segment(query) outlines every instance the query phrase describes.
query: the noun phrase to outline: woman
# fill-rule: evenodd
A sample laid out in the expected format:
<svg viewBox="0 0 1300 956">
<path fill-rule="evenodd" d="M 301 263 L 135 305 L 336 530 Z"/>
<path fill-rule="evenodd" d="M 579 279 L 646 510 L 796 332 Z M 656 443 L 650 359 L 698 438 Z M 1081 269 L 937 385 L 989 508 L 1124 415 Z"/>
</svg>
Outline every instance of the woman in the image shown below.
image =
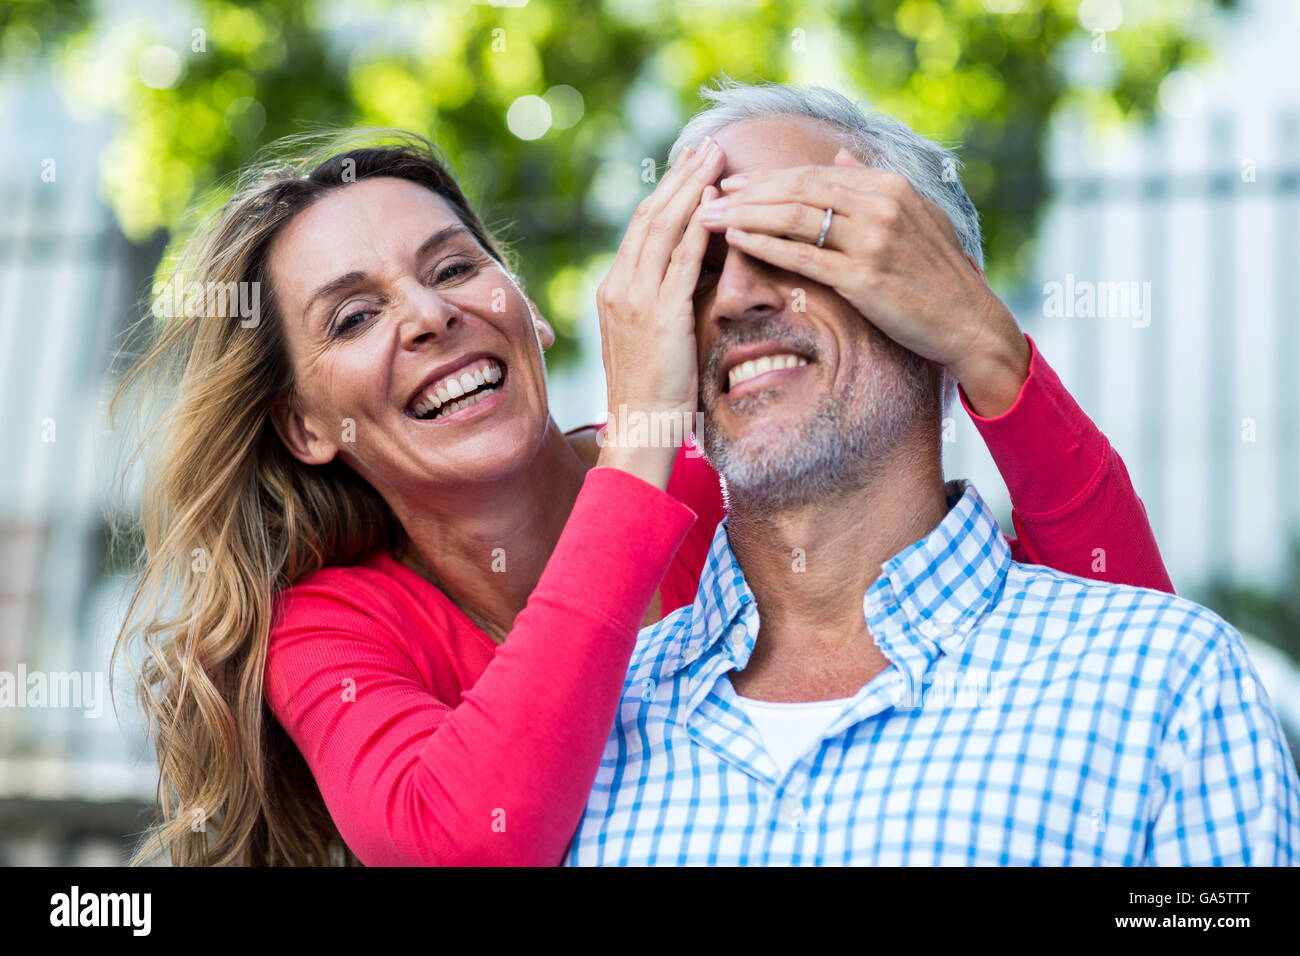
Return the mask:
<svg viewBox="0 0 1300 956">
<path fill-rule="evenodd" d="M 549 417 L 542 354 L 554 335 L 514 281 L 504 257 L 430 145 L 404 134 L 372 149 L 340 144 L 249 181 L 191 242 L 177 269 L 198 283 L 257 282 L 263 308 L 256 324 L 202 315 L 172 319 L 122 385 L 127 391 L 160 375 L 172 383 L 157 429 L 143 502 L 144 568 L 118 644 L 145 650 L 138 680 L 159 754 L 161 824 L 153 835 L 178 864 L 557 863 L 580 816 L 617 708 L 636 630 L 689 602 L 722 506 L 716 476 L 689 449 L 599 447 L 590 428 L 566 437 Z M 1169 587 L 1145 518 L 1120 461 L 1036 355 L 1024 391 L 1010 413 L 981 421 L 1021 510 L 1017 556 L 1088 574 L 1082 540 L 1130 555 L 1125 582 Z M 601 321 L 609 406 L 689 416 L 696 397 L 691 301 L 708 237 L 698 213 L 723 165 L 718 149 L 703 149 L 677 163 L 640 207 L 604 287 Z M 636 279 L 640 308 L 611 318 L 610 293 Z"/>
</svg>

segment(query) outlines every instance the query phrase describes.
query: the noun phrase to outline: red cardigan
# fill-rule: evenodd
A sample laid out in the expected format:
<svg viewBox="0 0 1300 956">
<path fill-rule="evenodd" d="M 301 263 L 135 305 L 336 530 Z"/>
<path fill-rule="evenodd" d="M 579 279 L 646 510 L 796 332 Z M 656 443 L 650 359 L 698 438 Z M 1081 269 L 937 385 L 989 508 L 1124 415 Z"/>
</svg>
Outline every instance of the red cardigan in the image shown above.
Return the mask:
<svg viewBox="0 0 1300 956">
<path fill-rule="evenodd" d="M 553 556 L 504 644 L 496 645 L 433 585 L 382 550 L 358 566 L 325 568 L 278 595 L 265 672 L 265 696 L 271 711 L 305 757 L 340 833 L 362 862 L 371 865 L 434 864 L 558 864 L 582 814 L 617 708 L 639 624 L 658 587 L 664 614 L 691 602 L 714 530 L 724 513 L 717 475 L 690 447 L 679 453 L 667 493 L 615 468 L 590 469 Z M 1173 592 L 1145 514 L 1121 460 L 1034 348 L 1028 380 L 1012 409 L 993 420 L 971 414 L 1009 487 L 1019 539 L 1010 541 L 1016 559 L 1095 578 Z M 1105 571 L 1094 570 L 1096 548 L 1105 549 Z"/>
</svg>

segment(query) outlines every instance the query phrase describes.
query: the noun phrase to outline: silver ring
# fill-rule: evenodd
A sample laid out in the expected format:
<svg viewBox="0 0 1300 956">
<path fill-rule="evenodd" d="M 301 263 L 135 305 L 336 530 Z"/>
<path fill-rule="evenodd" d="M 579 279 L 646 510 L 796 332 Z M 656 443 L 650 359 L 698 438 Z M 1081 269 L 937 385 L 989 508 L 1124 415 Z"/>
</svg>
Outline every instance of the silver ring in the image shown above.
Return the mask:
<svg viewBox="0 0 1300 956">
<path fill-rule="evenodd" d="M 833 215 L 833 208 L 828 207 L 825 212 L 824 218 L 821 227 L 820 234 L 816 242 L 816 246 L 820 248 L 823 247 L 826 237 L 828 233 Z"/>
</svg>

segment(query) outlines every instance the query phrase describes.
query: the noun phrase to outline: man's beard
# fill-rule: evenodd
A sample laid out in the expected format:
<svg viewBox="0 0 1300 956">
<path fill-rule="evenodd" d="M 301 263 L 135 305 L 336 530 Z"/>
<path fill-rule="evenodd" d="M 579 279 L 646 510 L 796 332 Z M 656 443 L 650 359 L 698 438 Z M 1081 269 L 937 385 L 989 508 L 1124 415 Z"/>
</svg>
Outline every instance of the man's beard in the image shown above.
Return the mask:
<svg viewBox="0 0 1300 956">
<path fill-rule="evenodd" d="M 711 411 L 723 398 L 718 382 L 720 356 L 730 347 L 756 341 L 777 343 L 818 360 L 817 345 L 808 335 L 772 321 L 755 321 L 718 341 L 701 381 L 700 407 L 703 411 L 702 451 L 723 479 L 729 510 L 739 507 L 749 514 L 771 514 L 839 496 L 867 485 L 881 474 L 904 439 L 930 411 L 937 418 L 941 370 L 871 328 L 869 348 L 859 353 L 850 368 L 840 370 L 843 384 L 840 390 L 823 395 L 808 415 L 775 428 L 765 424 L 756 433 L 734 441 L 718 425 Z M 761 417 L 779 393 L 780 387 L 746 396 L 731 406 L 736 417 Z"/>
</svg>

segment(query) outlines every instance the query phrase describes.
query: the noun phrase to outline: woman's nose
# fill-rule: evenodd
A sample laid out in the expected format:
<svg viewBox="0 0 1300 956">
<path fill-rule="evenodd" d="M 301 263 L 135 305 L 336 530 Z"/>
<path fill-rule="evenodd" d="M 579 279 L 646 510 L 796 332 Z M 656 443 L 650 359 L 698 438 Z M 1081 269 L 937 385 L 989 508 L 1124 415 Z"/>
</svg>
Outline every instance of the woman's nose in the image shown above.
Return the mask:
<svg viewBox="0 0 1300 956">
<path fill-rule="evenodd" d="M 413 280 L 403 288 L 399 307 L 401 344 L 408 349 L 429 341 L 440 339 L 464 321 L 461 310 L 442 296 L 435 290 L 417 281 Z"/>
</svg>

